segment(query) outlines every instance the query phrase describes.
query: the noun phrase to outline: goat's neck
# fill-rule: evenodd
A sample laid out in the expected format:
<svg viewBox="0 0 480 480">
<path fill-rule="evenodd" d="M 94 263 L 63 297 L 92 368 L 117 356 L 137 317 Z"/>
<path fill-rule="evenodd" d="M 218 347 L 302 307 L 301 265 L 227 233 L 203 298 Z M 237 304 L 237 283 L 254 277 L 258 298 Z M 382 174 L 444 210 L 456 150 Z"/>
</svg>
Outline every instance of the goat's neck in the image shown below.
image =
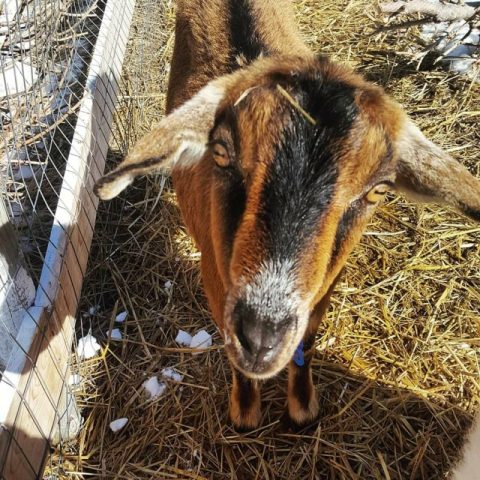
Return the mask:
<svg viewBox="0 0 480 480">
<path fill-rule="evenodd" d="M 177 9 L 176 38 L 169 89 L 168 110 L 182 103 L 212 79 L 219 76 L 233 71 L 243 65 L 250 63 L 261 55 L 311 55 L 311 52 L 302 40 L 295 24 L 290 0 L 179 0 Z"/>
<path fill-rule="evenodd" d="M 296 26 L 290 0 L 224 0 L 229 9 L 228 25 L 230 36 L 230 48 L 234 55 L 238 56 L 250 62 L 261 55 L 290 54 L 297 55 L 310 52 L 302 40 Z"/>
</svg>

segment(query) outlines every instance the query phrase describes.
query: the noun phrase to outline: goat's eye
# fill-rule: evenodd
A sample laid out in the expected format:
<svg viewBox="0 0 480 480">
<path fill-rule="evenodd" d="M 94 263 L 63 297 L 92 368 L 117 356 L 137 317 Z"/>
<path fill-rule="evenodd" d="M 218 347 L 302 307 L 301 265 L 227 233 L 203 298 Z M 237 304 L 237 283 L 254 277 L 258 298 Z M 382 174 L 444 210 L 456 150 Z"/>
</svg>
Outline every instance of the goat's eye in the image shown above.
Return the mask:
<svg viewBox="0 0 480 480">
<path fill-rule="evenodd" d="M 212 142 L 211 147 L 213 158 L 217 166 L 223 168 L 227 167 L 231 165 L 231 161 L 230 156 L 226 147 L 222 142 Z"/>
<path fill-rule="evenodd" d="M 389 191 L 390 191 L 391 187 L 389 184 L 385 183 L 380 183 L 374 187 L 368 192 L 366 196 L 366 200 L 372 204 L 377 203 L 382 200 Z"/>
</svg>

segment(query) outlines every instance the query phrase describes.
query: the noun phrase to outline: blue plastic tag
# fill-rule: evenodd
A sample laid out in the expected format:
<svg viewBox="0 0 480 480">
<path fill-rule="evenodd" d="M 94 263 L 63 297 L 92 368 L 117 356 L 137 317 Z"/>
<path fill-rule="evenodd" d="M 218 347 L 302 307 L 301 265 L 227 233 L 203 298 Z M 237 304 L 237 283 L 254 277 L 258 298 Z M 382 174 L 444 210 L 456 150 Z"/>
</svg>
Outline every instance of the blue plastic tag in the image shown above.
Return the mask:
<svg viewBox="0 0 480 480">
<path fill-rule="evenodd" d="M 298 366 L 300 367 L 304 366 L 305 363 L 304 358 L 304 350 L 303 352 L 304 345 L 303 341 L 301 341 L 294 353 L 293 358 L 294 363 Z"/>
</svg>

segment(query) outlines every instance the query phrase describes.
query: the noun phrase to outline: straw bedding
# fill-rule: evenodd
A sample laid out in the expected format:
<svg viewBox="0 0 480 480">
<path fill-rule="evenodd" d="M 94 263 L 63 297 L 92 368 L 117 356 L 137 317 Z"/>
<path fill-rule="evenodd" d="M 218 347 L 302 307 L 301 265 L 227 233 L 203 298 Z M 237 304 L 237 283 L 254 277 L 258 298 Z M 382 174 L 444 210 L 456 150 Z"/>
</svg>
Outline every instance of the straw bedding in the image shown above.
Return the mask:
<svg viewBox="0 0 480 480">
<path fill-rule="evenodd" d="M 79 440 L 53 452 L 47 471 L 59 478 L 172 479 L 422 479 L 445 478 L 480 399 L 479 349 L 480 341 L 480 227 L 450 211 L 434 206 L 415 206 L 393 195 L 379 211 L 351 258 L 334 296 L 328 316 L 319 331 L 313 374 L 322 411 L 319 424 L 300 433 L 288 431 L 281 421 L 286 399 L 285 375 L 264 383 L 262 427 L 249 435 L 237 435 L 228 424 L 229 369 L 221 343 L 211 321 L 199 277 L 199 256 L 183 227 L 169 182 L 159 177 L 141 180 L 116 201 L 100 204 L 96 233 L 79 316 L 92 305 L 100 304 L 100 314 L 82 318 L 79 335 L 91 328 L 106 344 L 102 357 L 77 365 L 85 380 L 76 393 L 86 421 Z M 415 47 L 416 29 L 373 34 L 379 16 L 369 0 L 305 0 L 294 2 L 301 31 L 311 46 L 359 69 L 400 101 L 427 134 L 480 176 L 479 149 L 480 84 L 439 70 L 416 71 L 409 61 Z M 168 2 L 141 0 L 138 7 L 129 48 L 111 158 L 114 162 L 162 114 L 173 35 L 174 7 Z M 182 383 L 168 382 L 166 394 L 154 401 L 146 400 L 141 383 L 168 365 L 186 375 Z M 192 332 L 204 328 L 214 335 L 214 345 L 208 352 L 195 356 L 173 342 L 179 328 Z M 128 310 L 130 316 L 121 327 L 124 340 L 108 343 L 104 335 L 120 310 Z M 116 435 L 109 430 L 109 421 L 128 416 L 129 424 Z M 174 283 L 170 290 L 163 286 L 168 280 Z"/>
</svg>

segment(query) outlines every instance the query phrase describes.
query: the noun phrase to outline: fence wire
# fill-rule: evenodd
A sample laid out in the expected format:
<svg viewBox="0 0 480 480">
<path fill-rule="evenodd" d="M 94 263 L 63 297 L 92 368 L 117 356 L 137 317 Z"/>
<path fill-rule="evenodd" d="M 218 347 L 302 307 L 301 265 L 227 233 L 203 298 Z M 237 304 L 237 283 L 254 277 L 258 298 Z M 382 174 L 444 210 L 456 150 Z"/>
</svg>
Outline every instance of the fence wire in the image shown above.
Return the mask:
<svg viewBox="0 0 480 480">
<path fill-rule="evenodd" d="M 97 201 L 91 191 L 94 181 L 102 173 L 107 153 L 111 123 L 116 103 L 116 93 L 134 1 L 112 0 L 1 0 L 0 5 L 0 123 L 2 132 L 0 148 L 0 480 L 42 478 L 45 459 L 52 444 L 64 445 L 81 427 L 81 416 L 70 393 L 72 344 L 75 333 L 74 319 L 94 226 Z"/>
</svg>

